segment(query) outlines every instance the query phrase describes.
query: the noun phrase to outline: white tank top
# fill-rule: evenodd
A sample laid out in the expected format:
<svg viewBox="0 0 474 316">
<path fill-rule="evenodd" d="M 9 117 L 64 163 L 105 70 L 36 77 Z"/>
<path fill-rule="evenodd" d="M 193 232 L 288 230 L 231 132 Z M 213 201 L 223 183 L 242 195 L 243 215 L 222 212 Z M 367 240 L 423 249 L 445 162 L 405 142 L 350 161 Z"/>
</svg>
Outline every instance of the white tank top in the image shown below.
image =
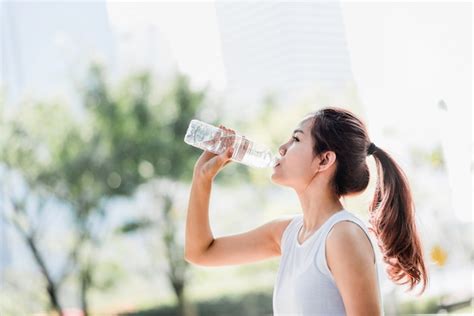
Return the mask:
<svg viewBox="0 0 474 316">
<path fill-rule="evenodd" d="M 347 210 L 341 210 L 325 221 L 322 226 L 300 245 L 298 241 L 298 233 L 303 224 L 303 214 L 297 215 L 289 224 L 282 235 L 281 244 L 281 259 L 273 293 L 273 311 L 275 316 L 282 315 L 346 315 L 344 304 L 331 272 L 328 267 L 325 254 L 325 241 L 329 231 L 337 222 L 349 220 L 359 225 L 367 235 L 373 248 L 373 243 L 369 236 L 367 228 L 361 220 Z M 381 306 L 383 305 L 380 289 L 378 270 L 376 270 Z M 383 307 L 381 311 L 383 316 Z"/>
</svg>

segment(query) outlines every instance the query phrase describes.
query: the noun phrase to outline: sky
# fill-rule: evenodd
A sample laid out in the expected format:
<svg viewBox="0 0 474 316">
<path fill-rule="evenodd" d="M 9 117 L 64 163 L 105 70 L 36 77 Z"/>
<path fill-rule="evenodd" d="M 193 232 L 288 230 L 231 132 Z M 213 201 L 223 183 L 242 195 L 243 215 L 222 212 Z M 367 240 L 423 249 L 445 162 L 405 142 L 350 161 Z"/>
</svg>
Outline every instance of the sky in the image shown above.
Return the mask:
<svg viewBox="0 0 474 316">
<path fill-rule="evenodd" d="M 451 110 L 463 111 L 472 103 L 471 87 L 472 59 L 472 41 L 467 41 L 472 35 L 471 21 L 472 11 L 462 7 L 469 7 L 469 2 L 456 6 L 448 2 L 437 3 L 400 1 L 395 3 L 344 1 L 342 6 L 353 72 L 365 104 L 369 108 L 373 117 L 385 117 L 393 123 L 398 122 L 419 125 L 417 119 L 434 112 L 439 101 L 443 99 Z M 190 74 L 195 85 L 202 86 L 209 82 L 218 90 L 226 90 L 226 76 L 219 35 L 219 30 L 214 2 L 156 2 L 146 1 L 138 4 L 127 2 L 107 1 L 110 22 L 113 26 L 123 29 L 153 23 L 158 26 L 171 50 L 172 59 L 176 62 L 180 70 Z M 425 125 L 422 132 L 437 133 L 437 124 Z M 423 133 L 406 130 L 412 137 L 425 138 Z M 466 120 L 461 124 L 468 126 L 473 114 L 462 117 Z M 381 128 L 374 123 L 375 130 Z M 429 10 L 423 6 L 429 3 Z M 393 109 L 388 116 L 387 109 Z"/>
<path fill-rule="evenodd" d="M 384 143 L 383 131 L 386 126 L 400 127 L 401 138 L 412 144 L 429 149 L 441 141 L 448 164 L 449 181 L 453 189 L 453 199 L 454 207 L 460 218 L 472 220 L 472 200 L 467 200 L 472 194 L 472 140 L 474 136 L 472 102 L 472 5 L 468 2 L 460 3 L 421 1 L 416 2 L 406 1 L 391 2 L 387 1 L 368 2 L 344 1 L 341 5 L 352 70 L 359 94 L 366 110 L 369 123 L 369 134 L 374 142 L 381 147 L 393 148 L 394 144 Z M 170 49 L 169 60 L 174 60 L 181 71 L 189 74 L 195 87 L 210 83 L 217 91 L 225 91 L 227 82 L 215 2 L 148 2 L 137 4 L 126 2 L 107 1 L 110 22 L 114 28 L 123 29 L 153 23 L 163 35 Z M 447 111 L 440 108 L 442 102 Z"/>
<path fill-rule="evenodd" d="M 449 182 L 453 190 L 453 202 L 460 217 L 471 219 L 472 200 L 467 204 L 467 196 L 472 196 L 472 141 L 474 137 L 472 101 L 472 6 L 470 2 L 444 2 L 376 1 L 368 2 L 340 1 L 344 23 L 351 70 L 367 117 L 370 138 L 381 148 L 402 149 L 407 144 L 394 144 L 382 134 L 387 127 L 397 127 L 400 139 L 412 145 L 429 149 L 439 143 L 443 143 L 443 151 L 448 163 Z M 40 88 L 67 91 L 73 90 L 64 83 L 74 77 L 74 67 L 82 63 L 94 44 L 106 51 L 105 60 L 117 58 L 115 64 L 122 74 L 134 68 L 152 67 L 165 75 L 176 67 L 190 76 L 192 85 L 197 88 L 210 84 L 214 90 L 225 93 L 228 84 L 217 11 L 214 1 L 156 2 L 102 1 L 64 4 L 47 7 L 47 3 L 1 1 L 2 35 L 1 74 L 10 76 L 6 79 L 10 91 L 23 91 L 27 95 Z M 86 24 L 77 12 L 89 16 L 90 21 Z M 48 71 L 48 80 L 43 80 L 43 72 Z M 447 110 L 439 110 L 441 102 Z M 299 41 L 311 40 L 301 36 Z M 66 61 L 60 62 L 62 56 Z"/>
<path fill-rule="evenodd" d="M 225 87 L 225 73 L 222 58 L 214 2 L 155 2 L 147 1 L 138 3 L 107 1 L 110 24 L 118 30 L 142 28 L 150 24 L 155 25 L 164 39 L 163 45 L 168 44 L 170 50 L 166 60 L 177 63 L 178 68 L 192 77 L 194 87 L 204 87 L 209 81 L 215 89 L 222 91 Z M 191 32 L 199 36 L 190 36 Z"/>
</svg>

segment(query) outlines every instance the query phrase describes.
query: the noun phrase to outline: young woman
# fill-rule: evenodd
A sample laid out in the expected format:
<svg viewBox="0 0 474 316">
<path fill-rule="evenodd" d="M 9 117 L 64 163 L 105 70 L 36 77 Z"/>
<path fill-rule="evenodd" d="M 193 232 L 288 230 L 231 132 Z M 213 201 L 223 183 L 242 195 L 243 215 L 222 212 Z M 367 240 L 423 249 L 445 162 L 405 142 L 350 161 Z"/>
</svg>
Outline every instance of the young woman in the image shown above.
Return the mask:
<svg viewBox="0 0 474 316">
<path fill-rule="evenodd" d="M 365 124 L 348 110 L 336 107 L 326 107 L 303 118 L 287 142 L 279 147 L 281 158 L 279 163 L 273 170 L 272 179 L 274 183 L 294 189 L 301 204 L 302 214 L 274 219 L 250 231 L 234 235 L 214 238 L 209 223 L 208 211 L 212 182 L 217 173 L 231 161 L 231 148 L 218 156 L 205 150 L 195 165 L 186 223 L 185 259 L 197 265 L 214 266 L 244 264 L 281 256 L 273 297 L 273 315 L 383 315 L 383 309 L 374 250 L 368 234 L 369 230 L 375 234 L 390 278 L 397 284 L 408 284 L 411 291 L 419 282 L 423 285 L 420 293 L 424 292 L 428 276 L 421 244 L 415 224 L 414 205 L 406 176 L 390 155 L 370 142 Z M 359 218 L 344 208 L 340 198 L 361 193 L 366 189 L 369 181 L 369 171 L 366 160 L 367 155 L 374 155 L 378 176 L 374 199 L 369 208 L 371 228 L 367 228 Z M 224 130 L 233 131 L 221 126 Z"/>
</svg>

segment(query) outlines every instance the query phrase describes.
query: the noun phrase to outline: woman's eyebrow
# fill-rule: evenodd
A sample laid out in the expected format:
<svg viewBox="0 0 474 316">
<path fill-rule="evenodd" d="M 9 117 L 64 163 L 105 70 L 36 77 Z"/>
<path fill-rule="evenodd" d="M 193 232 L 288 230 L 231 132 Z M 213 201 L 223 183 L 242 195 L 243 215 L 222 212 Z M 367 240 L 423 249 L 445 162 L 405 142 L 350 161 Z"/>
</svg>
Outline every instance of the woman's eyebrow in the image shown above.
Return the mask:
<svg viewBox="0 0 474 316">
<path fill-rule="evenodd" d="M 294 134 L 298 132 L 302 133 L 303 135 L 304 133 L 302 130 L 298 129 L 297 129 L 293 131 L 293 135 Z"/>
</svg>

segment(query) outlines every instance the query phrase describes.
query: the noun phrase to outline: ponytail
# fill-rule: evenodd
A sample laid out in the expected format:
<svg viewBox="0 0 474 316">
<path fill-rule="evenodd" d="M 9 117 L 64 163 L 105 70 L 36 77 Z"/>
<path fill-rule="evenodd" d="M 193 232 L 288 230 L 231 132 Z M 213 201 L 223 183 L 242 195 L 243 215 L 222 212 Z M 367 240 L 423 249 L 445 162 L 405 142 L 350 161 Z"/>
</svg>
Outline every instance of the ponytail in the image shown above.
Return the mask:
<svg viewBox="0 0 474 316">
<path fill-rule="evenodd" d="M 310 132 L 314 141 L 313 152 L 315 156 L 330 150 L 336 153 L 338 163 L 332 183 L 334 192 L 338 197 L 359 194 L 365 191 L 369 183 L 370 175 L 367 163 L 367 155 L 373 155 L 376 163 L 378 177 L 373 201 L 369 208 L 369 230 L 375 234 L 384 262 L 388 264 L 387 273 L 390 279 L 398 284 L 408 284 L 411 291 L 417 284 L 422 283 L 423 287 L 420 293 L 424 293 L 428 279 L 427 270 L 424 262 L 422 246 L 415 223 L 415 212 L 413 200 L 406 175 L 393 159 L 384 151 L 371 142 L 365 124 L 352 112 L 343 108 L 330 106 L 313 113 L 314 121 Z"/>
<path fill-rule="evenodd" d="M 408 284 L 411 291 L 416 284 L 423 283 L 419 296 L 425 291 L 428 279 L 427 269 L 425 265 L 421 242 L 415 223 L 415 209 L 406 175 L 388 153 L 376 147 L 373 153 L 378 174 L 374 198 L 369 208 L 369 221 L 372 226 L 368 228 L 377 236 L 378 245 L 382 253 L 384 262 L 388 264 L 386 271 L 390 279 L 398 284 Z"/>
</svg>

